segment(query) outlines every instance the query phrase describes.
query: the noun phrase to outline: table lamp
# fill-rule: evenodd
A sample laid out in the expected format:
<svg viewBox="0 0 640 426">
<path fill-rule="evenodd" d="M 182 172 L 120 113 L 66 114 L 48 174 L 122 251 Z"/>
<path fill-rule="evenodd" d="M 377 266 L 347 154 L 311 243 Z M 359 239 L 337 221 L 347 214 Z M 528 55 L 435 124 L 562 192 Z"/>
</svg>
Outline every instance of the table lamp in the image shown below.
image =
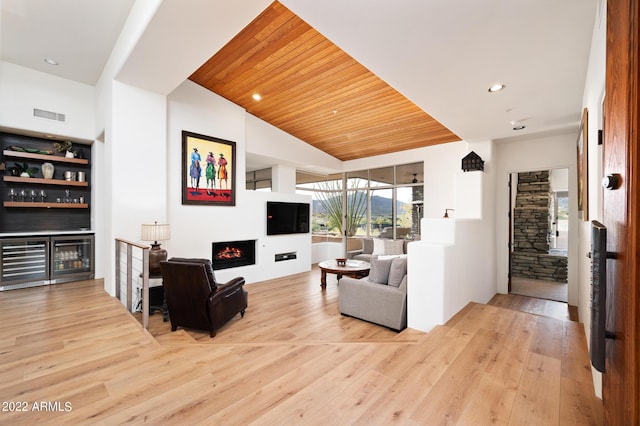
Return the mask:
<svg viewBox="0 0 640 426">
<path fill-rule="evenodd" d="M 154 241 L 151 244 L 151 248 L 149 252 L 149 274 L 161 274 L 160 266 L 160 262 L 167 259 L 167 251 L 160 248 L 160 243 L 157 241 L 165 241 L 170 239 L 170 229 L 169 224 L 158 224 L 157 221 L 152 224 L 142 224 L 141 229 L 141 240 L 146 241 Z"/>
</svg>

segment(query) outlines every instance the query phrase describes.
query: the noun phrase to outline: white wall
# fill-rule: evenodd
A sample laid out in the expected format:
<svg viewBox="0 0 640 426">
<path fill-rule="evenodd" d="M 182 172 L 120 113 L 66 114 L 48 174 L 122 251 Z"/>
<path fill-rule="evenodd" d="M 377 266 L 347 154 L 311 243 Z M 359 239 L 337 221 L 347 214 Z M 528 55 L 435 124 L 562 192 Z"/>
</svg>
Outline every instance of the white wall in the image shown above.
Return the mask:
<svg viewBox="0 0 640 426">
<path fill-rule="evenodd" d="M 542 170 L 550 170 L 556 168 L 568 168 L 570 176 L 576 176 L 576 143 L 578 132 L 578 128 L 563 134 L 506 142 L 496 143 L 496 227 L 497 283 L 497 292 L 506 294 L 508 290 L 508 211 L 508 189 L 507 185 L 509 173 Z M 579 234 L 578 229 L 580 225 L 577 209 L 577 187 L 576 178 L 569 181 L 569 222 L 568 273 L 568 300 L 571 305 L 577 305 L 579 294 L 577 275 L 578 259 L 580 255 L 578 242 Z"/>
<path fill-rule="evenodd" d="M 126 62 L 120 68 L 116 78 L 120 81 L 147 90 L 167 95 L 180 85 L 190 75 L 216 52 L 235 36 L 270 4 L 272 0 L 214 0 L 193 0 L 189 1 L 171 0 L 137 0 L 131 13 L 144 31 L 134 34 L 135 44 L 128 53 Z"/>
<path fill-rule="evenodd" d="M 105 204 L 106 213 L 103 219 L 108 222 L 106 234 L 103 243 L 106 249 L 104 256 L 104 267 L 105 289 L 114 295 L 115 281 L 113 274 L 115 270 L 115 238 L 122 238 L 147 245 L 149 243 L 140 241 L 140 224 L 154 222 L 165 223 L 167 219 L 166 208 L 167 200 L 166 177 L 166 97 L 114 81 L 112 88 L 112 115 L 111 132 L 104 149 L 104 178 L 109 181 L 108 194 L 101 194 L 97 196 L 109 195 L 109 202 Z"/>
<path fill-rule="evenodd" d="M 589 194 L 588 198 L 589 212 L 589 221 L 581 222 L 579 230 L 579 253 L 578 278 L 579 288 L 578 313 L 580 321 L 584 323 L 588 344 L 590 337 L 591 315 L 590 316 L 591 261 L 584 255 L 591 250 L 591 220 L 598 220 L 602 222 L 603 216 L 602 188 L 600 183 L 603 176 L 602 165 L 602 146 L 597 146 L 598 130 L 603 129 L 603 115 L 602 106 L 605 94 L 606 32 L 606 1 L 602 1 L 594 25 L 589 63 L 583 98 L 583 106 L 587 108 L 589 113 L 588 124 L 588 182 Z M 592 370 L 596 395 L 602 397 L 602 375 L 593 368 Z"/>
<path fill-rule="evenodd" d="M 29 132 L 38 137 L 47 134 L 89 143 L 93 141 L 96 136 L 95 131 L 94 101 L 95 91 L 94 87 L 12 64 L 0 60 L 0 128 L 14 129 Z M 33 117 L 33 108 L 65 114 L 65 122 Z"/>
<path fill-rule="evenodd" d="M 117 81 L 115 77 L 129 57 L 133 49 L 163 0 L 150 0 L 135 2 L 108 60 L 96 85 L 95 107 L 96 115 L 95 126 L 96 142 L 93 147 L 94 164 L 92 170 L 93 175 L 92 192 L 93 196 L 92 227 L 96 234 L 96 278 L 104 277 L 105 289 L 113 295 L 115 291 L 114 237 L 124 238 L 133 241 L 139 241 L 139 222 L 148 220 L 148 215 L 139 210 L 135 215 L 130 217 L 120 211 L 114 211 L 113 207 L 115 203 L 126 208 L 127 200 L 131 199 L 130 191 L 138 184 L 143 188 L 150 186 L 146 180 L 164 166 L 164 162 L 156 161 L 150 165 L 152 173 L 132 172 L 137 176 L 132 187 L 126 185 L 122 191 L 116 185 L 122 186 L 119 179 L 112 180 L 113 174 L 126 174 L 127 163 L 133 159 L 128 158 L 120 159 L 128 149 L 137 154 L 150 142 L 160 143 L 163 148 L 166 138 L 166 99 L 151 92 L 146 92 Z M 154 200 L 148 205 L 150 212 L 158 208 Z M 136 137 L 144 133 L 143 137 L 128 138 L 129 127 Z M 149 111 L 135 109 L 139 100 L 141 108 L 150 108 Z M 159 154 L 153 152 L 150 156 L 165 155 L 162 148 Z M 123 123 L 116 122 L 121 119 L 125 119 Z M 143 194 L 142 199 L 146 198 L 148 194 Z M 127 194 L 127 199 L 123 198 L 123 194 Z"/>
<path fill-rule="evenodd" d="M 555 192 L 560 191 L 568 191 L 569 176 L 568 169 L 551 169 L 549 178 L 550 182 L 551 190 Z"/>
<path fill-rule="evenodd" d="M 342 162 L 336 158 L 289 134 L 252 115 L 246 113 L 246 151 L 261 157 L 265 161 L 272 159 L 272 164 L 281 167 L 299 168 L 308 171 L 322 173 L 329 171 L 333 173 L 340 171 L 342 167 Z"/>
<path fill-rule="evenodd" d="M 272 192 L 277 192 L 295 194 L 296 192 L 296 170 L 295 166 L 282 164 L 273 165 L 271 170 L 272 174 L 271 181 L 272 179 Z"/>
<path fill-rule="evenodd" d="M 485 161 L 481 184 L 482 196 L 481 216 L 475 220 L 458 220 L 458 238 L 469 236 L 464 247 L 459 250 L 465 262 L 466 275 L 463 279 L 471 286 L 470 290 L 471 302 L 486 303 L 497 293 L 496 280 L 496 272 L 497 258 L 494 248 L 496 244 L 496 191 L 497 167 L 495 155 L 495 144 L 491 141 L 469 143 L 468 151 L 474 151 Z M 458 191 L 456 197 L 467 197 L 464 192 Z"/>
<path fill-rule="evenodd" d="M 168 96 L 167 157 L 166 171 L 168 195 L 167 200 L 168 220 L 171 225 L 172 239 L 163 244 L 170 256 L 211 258 L 211 242 L 257 239 L 257 265 L 217 271 L 216 275 L 222 282 L 242 274 L 249 283 L 311 270 L 311 234 L 266 236 L 266 200 L 281 201 L 310 202 L 310 197 L 286 193 L 245 191 L 245 162 L 247 144 L 247 114 L 243 109 L 189 81 L 186 81 Z M 181 131 L 184 130 L 236 142 L 236 206 L 215 206 L 181 205 L 182 144 Z M 297 252 L 297 259 L 280 262 L 274 262 L 275 253 Z M 290 179 L 295 179 L 295 173 L 282 173 Z M 287 153 L 282 151 L 282 156 L 286 159 Z M 261 135 L 252 133 L 252 138 Z"/>
</svg>

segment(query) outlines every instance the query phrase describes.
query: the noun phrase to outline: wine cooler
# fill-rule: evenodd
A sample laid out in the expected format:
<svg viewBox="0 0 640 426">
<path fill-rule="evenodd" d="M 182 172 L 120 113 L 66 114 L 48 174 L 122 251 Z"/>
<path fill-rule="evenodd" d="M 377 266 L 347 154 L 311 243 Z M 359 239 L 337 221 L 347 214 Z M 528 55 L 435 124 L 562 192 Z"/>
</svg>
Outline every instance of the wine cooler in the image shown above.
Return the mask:
<svg viewBox="0 0 640 426">
<path fill-rule="evenodd" d="M 34 286 L 60 283 L 94 278 L 94 234 L 83 234 L 81 235 L 63 235 L 36 237 L 6 238 L 0 239 L 0 291 Z"/>
</svg>

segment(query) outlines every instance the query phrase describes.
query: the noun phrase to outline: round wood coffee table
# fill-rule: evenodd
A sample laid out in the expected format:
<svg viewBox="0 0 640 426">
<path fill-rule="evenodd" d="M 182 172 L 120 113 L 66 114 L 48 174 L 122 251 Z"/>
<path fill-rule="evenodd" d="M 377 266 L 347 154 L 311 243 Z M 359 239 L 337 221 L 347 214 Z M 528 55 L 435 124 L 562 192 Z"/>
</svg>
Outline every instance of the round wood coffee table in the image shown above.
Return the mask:
<svg viewBox="0 0 640 426">
<path fill-rule="evenodd" d="M 322 261 L 318 265 L 321 270 L 321 287 L 326 289 L 326 274 L 329 273 L 336 274 L 338 281 L 344 276 L 347 276 L 358 279 L 368 276 L 370 269 L 370 265 L 368 262 L 356 260 L 348 260 L 344 266 L 338 266 L 336 260 Z"/>
</svg>

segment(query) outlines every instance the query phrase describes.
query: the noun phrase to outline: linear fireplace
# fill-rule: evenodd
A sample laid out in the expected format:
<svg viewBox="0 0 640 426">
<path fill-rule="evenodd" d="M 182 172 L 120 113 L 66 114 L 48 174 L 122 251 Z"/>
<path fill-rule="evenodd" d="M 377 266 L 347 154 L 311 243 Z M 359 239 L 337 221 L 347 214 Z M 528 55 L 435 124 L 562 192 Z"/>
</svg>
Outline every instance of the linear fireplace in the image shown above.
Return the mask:
<svg viewBox="0 0 640 426">
<path fill-rule="evenodd" d="M 241 241 L 214 242 L 212 244 L 212 265 L 214 270 L 224 269 L 255 264 L 255 250 L 256 240 L 245 240 Z"/>
</svg>

